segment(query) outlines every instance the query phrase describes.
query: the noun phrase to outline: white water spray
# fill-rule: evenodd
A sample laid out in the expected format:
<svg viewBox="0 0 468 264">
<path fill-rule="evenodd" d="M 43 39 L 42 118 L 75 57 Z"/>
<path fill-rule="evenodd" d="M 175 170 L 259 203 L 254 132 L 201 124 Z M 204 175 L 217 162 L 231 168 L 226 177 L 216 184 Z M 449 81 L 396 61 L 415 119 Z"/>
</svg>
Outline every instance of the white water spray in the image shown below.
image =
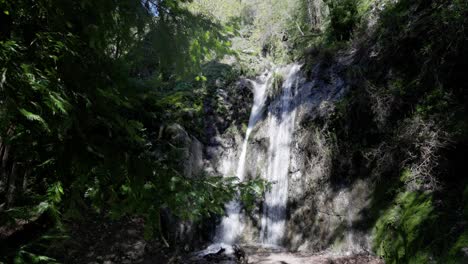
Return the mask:
<svg viewBox="0 0 468 264">
<path fill-rule="evenodd" d="M 286 220 L 286 212 L 288 193 L 288 177 L 290 158 L 290 146 L 294 128 L 295 116 L 295 107 L 293 99 L 300 81 L 300 65 L 294 64 L 283 69 L 285 76 L 285 80 L 282 86 L 282 91 L 279 99 L 276 104 L 272 105 L 269 112 L 269 130 L 270 144 L 268 152 L 268 161 L 267 180 L 273 184 L 271 188 L 265 195 L 261 225 L 261 235 L 260 240 L 262 244 L 276 246 L 281 245 L 284 237 Z"/>
<path fill-rule="evenodd" d="M 268 136 L 270 140 L 270 145 L 268 151 L 268 163 L 266 169 L 266 179 L 273 184 L 271 188 L 265 195 L 261 225 L 260 242 L 265 246 L 281 246 L 285 231 L 286 210 L 288 193 L 288 177 L 290 153 L 290 146 L 294 128 L 295 110 L 293 99 L 301 80 L 300 65 L 293 64 L 288 66 L 267 71 L 256 82 L 252 81 L 253 86 L 254 100 L 250 117 L 236 171 L 236 176 L 240 182 L 244 180 L 249 137 L 253 129 L 263 114 L 267 97 L 267 92 L 274 89 L 272 79 L 273 74 L 281 74 L 284 78 L 279 97 L 274 100 L 268 111 L 268 119 L 269 125 Z M 227 253 L 232 253 L 232 245 L 237 243 L 243 232 L 244 226 L 240 200 L 236 199 L 225 205 L 226 213 L 216 231 L 215 242 L 201 253 L 203 254 L 213 253 L 224 247 Z"/>
<path fill-rule="evenodd" d="M 272 75 L 270 72 L 265 72 L 258 82 L 251 81 L 253 88 L 254 100 L 244 141 L 242 145 L 242 150 L 239 158 L 236 172 L 236 176 L 240 181 L 244 181 L 245 171 L 245 165 L 249 138 L 253 128 L 260 118 L 263 110 L 266 98 L 266 91 L 268 82 Z M 241 211 L 241 205 L 238 199 L 236 199 L 226 204 L 226 215 L 222 220 L 216 234 L 214 247 L 230 248 L 229 245 L 232 245 L 237 242 L 243 231 L 243 221 Z"/>
</svg>

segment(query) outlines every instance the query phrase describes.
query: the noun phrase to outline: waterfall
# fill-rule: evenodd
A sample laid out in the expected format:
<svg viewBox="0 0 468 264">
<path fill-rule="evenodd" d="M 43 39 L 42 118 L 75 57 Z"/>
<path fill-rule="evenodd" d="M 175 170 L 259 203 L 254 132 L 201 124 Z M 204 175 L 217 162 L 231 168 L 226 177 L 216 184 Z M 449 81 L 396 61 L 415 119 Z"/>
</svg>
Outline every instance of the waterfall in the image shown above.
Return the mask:
<svg viewBox="0 0 468 264">
<path fill-rule="evenodd" d="M 293 100 L 300 78 L 300 65 L 294 64 L 284 68 L 286 76 L 285 80 L 282 85 L 282 91 L 279 100 L 269 108 L 269 127 L 268 134 L 270 139 L 270 143 L 268 151 L 268 167 L 266 176 L 268 181 L 273 183 L 271 188 L 265 195 L 261 225 L 261 234 L 260 241 L 266 245 L 281 245 L 285 232 L 286 210 L 288 195 L 288 178 L 290 154 L 290 146 L 294 128 L 295 114 L 295 106 Z"/>
<path fill-rule="evenodd" d="M 247 156 L 248 141 L 252 130 L 259 119 L 262 115 L 262 110 L 263 110 L 266 98 L 266 90 L 270 79 L 272 75 L 271 72 L 266 71 L 259 79 L 259 81 L 251 81 L 253 88 L 254 99 L 247 129 L 239 158 L 236 172 L 236 176 L 240 181 L 244 181 L 246 154 Z M 222 220 L 217 232 L 215 239 L 217 243 L 226 246 L 234 244 L 242 234 L 243 228 L 241 209 L 241 205 L 238 199 L 236 199 L 226 204 L 226 215 Z"/>
<path fill-rule="evenodd" d="M 272 78 L 274 74 L 279 74 L 285 77 L 281 87 L 279 95 L 270 102 L 267 115 L 268 127 L 267 136 L 269 140 L 269 147 L 267 153 L 267 164 L 263 168 L 266 180 L 272 183 L 271 189 L 265 193 L 261 223 L 260 242 L 265 246 L 280 246 L 284 237 L 286 220 L 286 210 L 288 194 L 288 179 L 290 152 L 290 146 L 294 129 L 295 111 L 294 97 L 301 80 L 300 65 L 294 64 L 264 72 L 257 81 L 251 81 L 253 88 L 254 99 L 248 125 L 236 168 L 236 176 L 240 182 L 244 180 L 246 168 L 246 160 L 249 146 L 248 142 L 253 129 L 264 113 L 267 96 L 274 90 Z M 216 230 L 215 243 L 200 253 L 205 254 L 216 252 L 221 248 L 225 249 L 227 253 L 231 253 L 233 244 L 237 243 L 244 230 L 244 220 L 239 199 L 235 199 L 225 205 L 226 213 Z M 223 166 L 225 175 L 229 177 L 229 172 L 233 162 L 229 161 Z"/>
</svg>

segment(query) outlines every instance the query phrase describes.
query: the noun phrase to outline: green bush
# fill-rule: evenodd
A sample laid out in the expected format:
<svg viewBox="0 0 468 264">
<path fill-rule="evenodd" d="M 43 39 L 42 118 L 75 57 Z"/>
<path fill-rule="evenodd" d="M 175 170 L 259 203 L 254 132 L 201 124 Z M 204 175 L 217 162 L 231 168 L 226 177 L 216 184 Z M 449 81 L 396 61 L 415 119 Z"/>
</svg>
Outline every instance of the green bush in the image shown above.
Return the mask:
<svg viewBox="0 0 468 264">
<path fill-rule="evenodd" d="M 428 263 L 430 256 L 429 251 L 425 247 L 425 238 L 429 236 L 430 232 L 428 228 L 434 219 L 432 199 L 431 195 L 425 193 L 413 192 L 404 192 L 397 195 L 393 205 L 384 212 L 377 221 L 374 230 L 374 249 L 378 255 L 384 257 L 387 263 Z"/>
<path fill-rule="evenodd" d="M 455 264 L 460 263 L 464 260 L 466 261 L 466 256 L 463 260 L 464 257 L 462 251 L 463 248 L 468 248 L 468 231 L 465 231 L 465 232 L 461 234 L 450 250 L 447 258 L 445 263 L 450 264 Z"/>
<path fill-rule="evenodd" d="M 329 33 L 332 39 L 340 41 L 345 41 L 350 39 L 353 31 L 355 27 L 360 20 L 359 10 L 358 7 L 359 1 L 353 0 L 327 0 L 330 10 L 330 24 Z"/>
</svg>

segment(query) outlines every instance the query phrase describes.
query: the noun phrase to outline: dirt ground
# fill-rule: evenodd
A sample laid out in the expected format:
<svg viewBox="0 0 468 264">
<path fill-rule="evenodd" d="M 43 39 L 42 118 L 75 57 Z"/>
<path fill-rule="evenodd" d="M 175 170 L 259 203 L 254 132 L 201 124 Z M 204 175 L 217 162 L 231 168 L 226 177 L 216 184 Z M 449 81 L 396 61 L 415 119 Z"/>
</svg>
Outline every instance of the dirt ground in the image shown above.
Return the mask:
<svg viewBox="0 0 468 264">
<path fill-rule="evenodd" d="M 165 247 L 161 243 L 144 240 L 144 221 L 139 218 L 127 218 L 111 222 L 91 217 L 79 224 L 69 225 L 71 234 L 70 238 L 62 244 L 61 250 L 55 252 L 64 263 L 83 264 L 197 264 L 210 264 L 214 263 L 221 264 L 385 264 L 382 260 L 367 254 L 362 254 L 347 256 L 342 256 L 325 253 L 307 253 L 271 251 L 241 246 L 243 253 L 242 261 L 232 255 L 216 254 L 209 256 L 195 256 L 190 252 L 178 251 Z"/>
</svg>

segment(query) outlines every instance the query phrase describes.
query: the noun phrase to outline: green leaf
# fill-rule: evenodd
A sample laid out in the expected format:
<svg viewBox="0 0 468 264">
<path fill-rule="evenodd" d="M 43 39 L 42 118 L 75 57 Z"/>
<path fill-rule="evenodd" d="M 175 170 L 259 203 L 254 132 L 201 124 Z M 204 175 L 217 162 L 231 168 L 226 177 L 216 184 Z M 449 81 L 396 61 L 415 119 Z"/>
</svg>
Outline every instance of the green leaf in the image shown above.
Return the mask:
<svg viewBox="0 0 468 264">
<path fill-rule="evenodd" d="M 60 96 L 58 93 L 50 93 L 48 98 L 51 103 L 52 103 L 52 107 L 56 110 L 60 111 L 63 114 L 67 114 L 67 112 L 66 108 L 68 103 L 62 98 Z"/>
<path fill-rule="evenodd" d="M 40 116 L 31 112 L 28 111 L 23 108 L 22 108 L 18 110 L 21 111 L 19 112 L 29 120 L 32 121 L 36 121 L 42 124 L 45 129 L 48 130 L 49 130 L 48 126 L 44 119 Z"/>
<path fill-rule="evenodd" d="M 47 198 L 49 202 L 50 205 L 54 206 L 61 202 L 64 191 L 61 182 L 56 182 L 49 187 L 47 191 Z"/>
<path fill-rule="evenodd" d="M 50 204 L 49 203 L 44 201 L 45 202 L 41 202 L 36 208 L 36 210 L 39 215 L 43 213 L 49 209 L 50 208 Z"/>
</svg>

